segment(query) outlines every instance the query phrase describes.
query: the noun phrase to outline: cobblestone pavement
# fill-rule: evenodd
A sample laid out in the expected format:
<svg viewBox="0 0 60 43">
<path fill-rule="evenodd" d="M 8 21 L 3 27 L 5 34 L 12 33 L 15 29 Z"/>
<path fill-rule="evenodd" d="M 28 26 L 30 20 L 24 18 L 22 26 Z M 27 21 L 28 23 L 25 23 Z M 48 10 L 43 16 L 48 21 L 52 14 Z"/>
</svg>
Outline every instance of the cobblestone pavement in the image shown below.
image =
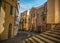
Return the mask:
<svg viewBox="0 0 60 43">
<path fill-rule="evenodd" d="M 6 40 L 2 41 L 0 41 L 0 43 L 21 43 L 21 41 L 27 38 L 32 36 L 33 35 L 35 34 L 29 32 L 21 31 L 22 32 L 18 32 L 17 36 L 11 39 Z"/>
</svg>

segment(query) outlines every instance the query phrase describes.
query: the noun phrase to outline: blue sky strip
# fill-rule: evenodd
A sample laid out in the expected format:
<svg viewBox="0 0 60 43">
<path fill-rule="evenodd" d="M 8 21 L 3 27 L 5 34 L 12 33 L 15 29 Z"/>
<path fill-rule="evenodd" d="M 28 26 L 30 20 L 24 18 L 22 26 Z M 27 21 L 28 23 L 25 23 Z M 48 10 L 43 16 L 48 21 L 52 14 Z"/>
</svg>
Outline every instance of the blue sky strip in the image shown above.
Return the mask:
<svg viewBox="0 0 60 43">
<path fill-rule="evenodd" d="M 26 10 L 33 8 L 31 7 L 36 7 L 40 6 L 46 2 L 48 0 L 20 0 L 20 12 L 22 12 Z"/>
</svg>

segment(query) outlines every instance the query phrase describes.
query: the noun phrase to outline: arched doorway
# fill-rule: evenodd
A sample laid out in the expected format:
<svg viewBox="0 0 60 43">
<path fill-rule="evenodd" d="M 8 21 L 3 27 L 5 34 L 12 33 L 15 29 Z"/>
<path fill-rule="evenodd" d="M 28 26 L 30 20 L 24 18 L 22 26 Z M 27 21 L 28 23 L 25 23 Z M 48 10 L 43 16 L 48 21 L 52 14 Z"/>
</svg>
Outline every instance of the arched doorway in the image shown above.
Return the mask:
<svg viewBox="0 0 60 43">
<path fill-rule="evenodd" d="M 8 29 L 8 38 L 11 38 L 12 26 L 12 24 L 10 22 Z"/>
</svg>

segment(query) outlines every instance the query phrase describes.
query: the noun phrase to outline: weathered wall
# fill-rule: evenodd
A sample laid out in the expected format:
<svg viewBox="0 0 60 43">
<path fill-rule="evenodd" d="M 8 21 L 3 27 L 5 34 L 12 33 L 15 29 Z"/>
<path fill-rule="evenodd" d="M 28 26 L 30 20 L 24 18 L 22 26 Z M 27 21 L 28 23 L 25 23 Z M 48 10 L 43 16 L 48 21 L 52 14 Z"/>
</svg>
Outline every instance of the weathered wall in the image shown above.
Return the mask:
<svg viewBox="0 0 60 43">
<path fill-rule="evenodd" d="M 51 26 L 52 31 L 53 30 L 56 24 L 59 23 L 60 23 L 60 19 L 59 8 L 60 10 L 59 5 L 60 1 L 58 0 L 48 0 L 47 5 L 47 24 L 50 24 Z"/>
<path fill-rule="evenodd" d="M 4 30 L 4 26 L 3 25 L 5 21 L 4 19 L 5 17 L 5 12 L 1 6 L 0 17 L 0 33 L 1 35 Z"/>
<path fill-rule="evenodd" d="M 48 0 L 47 5 L 47 23 L 54 23 L 55 21 L 55 0 Z"/>
<path fill-rule="evenodd" d="M 11 1 L 13 0 L 7 1 L 9 0 L 5 1 L 3 0 L 2 2 L 2 6 L 5 12 L 5 16 L 4 20 L 5 20 L 4 26 L 4 30 L 1 35 L 1 40 L 9 39 L 8 38 L 8 34 L 9 30 L 8 32 L 9 28 L 9 25 L 11 22 L 12 26 L 11 33 L 11 37 L 14 37 L 14 19 L 15 11 L 16 7 L 15 9 L 16 3 L 16 1 L 14 0 L 14 2 Z M 12 16 L 10 13 L 10 8 L 11 4 L 13 7 Z M 14 4 L 12 4 L 12 3 L 13 3 Z"/>
<path fill-rule="evenodd" d="M 47 5 L 47 23 L 59 23 L 60 19 L 59 21 L 59 2 L 60 4 L 59 0 L 48 0 Z"/>
</svg>

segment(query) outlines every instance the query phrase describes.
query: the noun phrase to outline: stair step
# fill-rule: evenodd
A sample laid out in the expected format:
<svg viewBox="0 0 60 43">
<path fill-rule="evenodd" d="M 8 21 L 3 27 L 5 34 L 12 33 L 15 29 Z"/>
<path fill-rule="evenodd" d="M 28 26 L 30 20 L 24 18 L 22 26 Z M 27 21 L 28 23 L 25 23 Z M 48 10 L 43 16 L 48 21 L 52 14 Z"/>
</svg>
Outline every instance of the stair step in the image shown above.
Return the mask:
<svg viewBox="0 0 60 43">
<path fill-rule="evenodd" d="M 52 34 L 60 35 L 60 33 L 58 32 L 52 31 L 54 32 L 48 32 Z"/>
<path fill-rule="evenodd" d="M 60 43 L 60 33 L 58 32 L 56 32 L 52 31 L 54 32 L 49 31 L 47 32 L 45 32 L 41 34 L 33 36 L 23 41 L 23 43 Z"/>
<path fill-rule="evenodd" d="M 60 40 L 56 38 L 43 34 L 41 34 L 39 35 L 50 40 L 55 41 L 53 42 L 57 41 L 55 42 L 60 42 Z"/>
<path fill-rule="evenodd" d="M 56 43 L 48 39 L 38 35 L 35 36 L 40 39 L 45 41 L 47 43 Z"/>
<path fill-rule="evenodd" d="M 60 32 L 60 30 L 56 29 L 57 30 L 53 30 L 59 32 Z"/>
<path fill-rule="evenodd" d="M 26 43 L 28 42 L 31 43 L 27 38 L 26 41 L 25 39 Z"/>
<path fill-rule="evenodd" d="M 50 36 L 53 37 L 60 39 L 60 35 L 52 34 L 47 32 L 43 34 L 48 35 Z"/>
<path fill-rule="evenodd" d="M 39 43 L 46 43 L 41 40 L 35 37 L 31 37 Z"/>
<path fill-rule="evenodd" d="M 26 43 L 25 39 L 23 42 L 22 40 L 22 43 Z"/>
<path fill-rule="evenodd" d="M 31 43 L 38 43 L 32 38 L 27 39 L 31 41 Z"/>
</svg>

